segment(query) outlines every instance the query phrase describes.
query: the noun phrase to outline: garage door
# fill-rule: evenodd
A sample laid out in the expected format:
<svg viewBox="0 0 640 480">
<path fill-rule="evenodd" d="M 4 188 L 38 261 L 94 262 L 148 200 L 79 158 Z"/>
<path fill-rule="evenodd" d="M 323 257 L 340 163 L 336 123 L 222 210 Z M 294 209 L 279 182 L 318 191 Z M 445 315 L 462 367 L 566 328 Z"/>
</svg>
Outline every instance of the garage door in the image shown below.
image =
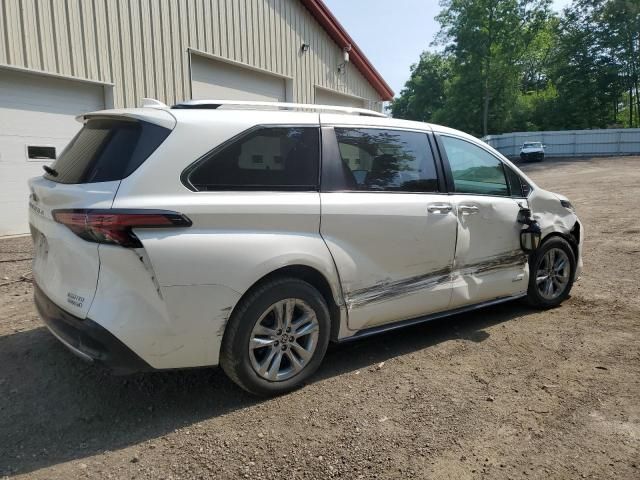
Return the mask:
<svg viewBox="0 0 640 480">
<path fill-rule="evenodd" d="M 61 151 L 80 128 L 80 124 L 74 119 L 75 115 L 104 108 L 104 90 L 102 86 L 56 78 L 6 70 L 0 70 L 0 235 L 28 233 L 27 210 L 28 194 L 27 179 L 42 174 L 42 165 L 50 163 Z"/>
<path fill-rule="evenodd" d="M 365 103 L 363 99 L 347 95 L 316 87 L 315 90 L 315 104 L 324 105 L 344 106 L 348 107 L 365 108 Z"/>
<path fill-rule="evenodd" d="M 198 56 L 193 54 L 191 58 L 192 80 L 192 99 L 244 100 L 267 101 L 285 101 L 286 95 L 285 79 L 246 68 Z"/>
</svg>

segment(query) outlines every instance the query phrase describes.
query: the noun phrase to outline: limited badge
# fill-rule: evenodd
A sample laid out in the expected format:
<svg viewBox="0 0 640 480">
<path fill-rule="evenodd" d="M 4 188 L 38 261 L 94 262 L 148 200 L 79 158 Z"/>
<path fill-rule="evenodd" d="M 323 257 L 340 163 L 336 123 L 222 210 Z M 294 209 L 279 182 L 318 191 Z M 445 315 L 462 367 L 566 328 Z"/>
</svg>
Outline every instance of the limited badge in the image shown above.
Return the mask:
<svg viewBox="0 0 640 480">
<path fill-rule="evenodd" d="M 82 308 L 85 298 L 71 292 L 67 292 L 67 302 L 74 306 L 78 308 Z"/>
</svg>

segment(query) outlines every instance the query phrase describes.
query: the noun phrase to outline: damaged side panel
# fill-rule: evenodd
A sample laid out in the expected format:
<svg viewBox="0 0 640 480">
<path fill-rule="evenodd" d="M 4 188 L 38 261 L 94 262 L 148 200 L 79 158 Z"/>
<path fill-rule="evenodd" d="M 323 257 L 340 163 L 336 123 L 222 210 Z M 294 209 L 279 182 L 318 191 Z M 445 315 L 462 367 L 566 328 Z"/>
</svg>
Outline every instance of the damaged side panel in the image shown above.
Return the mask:
<svg viewBox="0 0 640 480">
<path fill-rule="evenodd" d="M 566 238 L 571 239 L 576 245 L 578 253 L 576 273 L 575 277 L 578 278 L 581 274 L 583 266 L 581 253 L 582 249 L 582 243 L 584 236 L 584 230 L 577 217 L 574 212 L 562 206 L 561 200 L 568 200 L 564 196 L 540 189 L 536 189 L 532 193 L 529 199 L 533 217 L 541 227 L 543 240 L 548 236 L 555 233 L 560 234 Z M 577 232 L 577 238 L 573 235 Z"/>
<path fill-rule="evenodd" d="M 446 310 L 450 300 L 450 272 L 453 261 L 457 223 L 451 208 L 441 207 L 449 201 L 448 195 L 374 192 L 323 192 L 321 233 L 332 256 L 338 272 L 348 313 L 348 328 L 352 331 L 411 318 L 425 313 Z M 428 208 L 437 205 L 442 208 Z"/>
<path fill-rule="evenodd" d="M 527 290 L 528 276 L 527 258 L 520 246 L 520 233 L 522 226 L 517 221 L 520 208 L 526 205 L 526 201 L 505 197 L 478 195 L 456 195 L 458 226 L 458 235 L 454 268 L 455 274 L 452 279 L 452 297 L 450 308 L 457 308 L 502 297 L 517 295 Z"/>
<path fill-rule="evenodd" d="M 362 307 L 369 303 L 382 302 L 439 286 L 448 285 L 451 278 L 451 268 L 449 267 L 425 274 L 402 279 L 394 281 L 383 281 L 371 286 L 348 292 L 345 296 L 345 302 L 348 309 L 351 310 Z"/>
<path fill-rule="evenodd" d="M 222 338 L 220 334 L 229 319 L 232 308 L 240 298 L 239 293 L 223 285 L 184 285 L 159 287 L 150 264 L 145 263 L 136 251 L 101 244 L 99 252 L 101 264 L 96 297 L 90 309 L 88 317 L 101 324 L 154 368 L 184 368 L 217 364 L 220 345 Z"/>
<path fill-rule="evenodd" d="M 364 288 L 346 293 L 346 306 L 351 310 L 363 307 L 368 304 L 383 302 L 408 295 L 419 291 L 449 284 L 453 280 L 473 278 L 481 278 L 485 275 L 494 274 L 501 271 L 507 271 L 514 268 L 519 269 L 527 262 L 527 257 L 520 249 L 512 252 L 494 256 L 473 264 L 464 265 L 457 269 L 447 268 L 425 274 L 390 282 L 383 282 Z"/>
<path fill-rule="evenodd" d="M 353 334 L 354 325 L 365 325 L 358 328 L 368 328 L 401 320 L 375 322 L 379 315 L 393 316 L 399 309 L 405 311 L 420 307 L 424 309 L 423 316 L 435 312 L 428 310 L 429 306 L 415 302 L 415 298 L 427 296 L 437 290 L 451 289 L 451 301 L 439 311 L 452 310 L 502 298 L 514 298 L 527 293 L 529 275 L 528 255 L 520 248 L 519 235 L 522 226 L 516 221 L 521 207 L 530 207 L 543 232 L 543 238 L 556 232 L 574 240 L 580 253 L 583 235 L 582 228 L 575 214 L 559 204 L 562 197 L 536 188 L 528 200 L 482 196 L 462 195 L 454 197 L 457 207 L 466 206 L 473 214 L 465 214 L 465 208 L 456 208 L 457 230 L 455 258 L 450 266 L 392 279 L 382 274 L 376 275 L 372 269 L 362 275 L 359 282 L 343 282 L 345 303 L 348 310 L 351 333 L 343 332 L 343 338 Z M 342 276 L 348 278 L 355 271 L 355 266 L 371 265 L 371 260 L 357 257 L 361 252 L 354 251 L 350 258 L 347 251 L 330 238 L 327 243 L 337 261 Z M 394 230 L 390 244 L 406 241 L 401 232 Z M 582 261 L 579 254 L 577 276 L 581 273 Z M 392 256 L 392 252 L 386 251 L 387 260 Z M 357 283 L 366 285 L 353 288 Z M 342 225 L 344 237 L 346 226 Z M 354 269 L 348 270 L 345 265 Z"/>
</svg>

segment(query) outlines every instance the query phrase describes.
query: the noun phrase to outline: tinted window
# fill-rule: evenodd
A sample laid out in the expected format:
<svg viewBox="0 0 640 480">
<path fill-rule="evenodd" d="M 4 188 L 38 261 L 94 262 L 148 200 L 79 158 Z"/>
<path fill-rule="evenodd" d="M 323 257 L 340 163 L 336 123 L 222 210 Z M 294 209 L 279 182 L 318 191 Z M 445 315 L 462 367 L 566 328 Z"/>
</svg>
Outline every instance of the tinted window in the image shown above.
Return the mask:
<svg viewBox="0 0 640 480">
<path fill-rule="evenodd" d="M 46 173 L 45 177 L 56 182 L 69 184 L 102 182 L 120 180 L 128 176 L 148 158 L 166 138 L 171 131 L 167 129 L 147 122 L 104 119 L 94 119 L 88 121 L 51 166 L 58 173 L 57 177 Z"/>
<path fill-rule="evenodd" d="M 393 130 L 352 128 L 335 128 L 342 163 L 346 174 L 351 173 L 346 189 L 364 191 L 388 191 L 433 192 L 438 190 L 435 165 L 426 134 L 422 133 Z"/>
<path fill-rule="evenodd" d="M 197 165 L 188 175 L 189 183 L 197 190 L 243 189 L 290 190 L 315 190 L 318 185 L 319 159 L 319 135 L 317 127 L 263 127 L 253 131 L 210 155 Z"/>
<path fill-rule="evenodd" d="M 481 148 L 467 141 L 447 136 L 441 136 L 442 141 L 452 172 L 455 191 L 459 193 L 467 193 L 491 195 L 508 196 L 509 194 L 502 163 L 495 157 Z"/>
</svg>

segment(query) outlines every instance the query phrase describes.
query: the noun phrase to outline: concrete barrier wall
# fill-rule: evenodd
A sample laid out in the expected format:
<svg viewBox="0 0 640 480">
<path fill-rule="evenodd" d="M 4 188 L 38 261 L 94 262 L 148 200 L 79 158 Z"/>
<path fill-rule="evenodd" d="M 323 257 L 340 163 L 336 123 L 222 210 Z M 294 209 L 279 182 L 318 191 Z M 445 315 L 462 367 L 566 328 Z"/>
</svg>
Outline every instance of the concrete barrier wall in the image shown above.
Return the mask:
<svg viewBox="0 0 640 480">
<path fill-rule="evenodd" d="M 590 130 L 553 131 L 539 132 L 517 132 L 498 135 L 490 135 L 482 139 L 507 157 L 518 157 L 522 144 L 526 142 L 539 141 L 546 145 L 545 155 L 549 157 L 605 156 L 628 155 L 640 155 L 640 128 L 634 129 L 612 129 Z"/>
</svg>

